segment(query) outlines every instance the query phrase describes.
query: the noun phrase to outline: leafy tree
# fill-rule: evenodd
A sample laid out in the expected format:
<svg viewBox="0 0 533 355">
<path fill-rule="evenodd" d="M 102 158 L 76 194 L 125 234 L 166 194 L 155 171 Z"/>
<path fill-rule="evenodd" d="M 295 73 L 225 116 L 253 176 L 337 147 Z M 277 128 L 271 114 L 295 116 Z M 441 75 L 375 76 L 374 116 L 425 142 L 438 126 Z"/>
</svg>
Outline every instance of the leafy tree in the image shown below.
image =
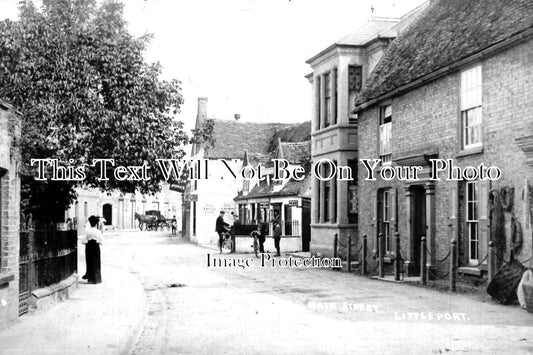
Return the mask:
<svg viewBox="0 0 533 355">
<path fill-rule="evenodd" d="M 21 147 L 23 156 L 22 172 L 24 176 L 22 191 L 22 207 L 26 213 L 32 212 L 36 220 L 56 220 L 73 200 L 76 182 L 35 181 L 35 168 L 30 166 L 30 158 L 57 158 L 62 165 L 84 165 L 98 158 L 114 158 L 117 165 L 141 165 L 145 162 L 152 167 L 149 171 L 150 181 L 97 181 L 98 171 L 89 167 L 85 169 L 87 175 L 83 185 L 104 190 L 118 189 L 123 192 L 153 193 L 159 191 L 163 178 L 154 161 L 159 158 L 181 158 L 184 154 L 182 147 L 189 139 L 183 129 L 183 124 L 174 118 L 183 102 L 179 80 L 161 80 L 161 66 L 157 63 L 146 63 L 142 56 L 152 36 L 135 37 L 129 33 L 123 15 L 123 5 L 117 1 L 107 0 L 100 3 L 95 0 L 43 0 L 41 8 L 29 0 L 20 2 L 20 15 L 17 21 L 0 21 L 0 99 L 10 102 L 22 112 L 23 118 Z"/>
</svg>

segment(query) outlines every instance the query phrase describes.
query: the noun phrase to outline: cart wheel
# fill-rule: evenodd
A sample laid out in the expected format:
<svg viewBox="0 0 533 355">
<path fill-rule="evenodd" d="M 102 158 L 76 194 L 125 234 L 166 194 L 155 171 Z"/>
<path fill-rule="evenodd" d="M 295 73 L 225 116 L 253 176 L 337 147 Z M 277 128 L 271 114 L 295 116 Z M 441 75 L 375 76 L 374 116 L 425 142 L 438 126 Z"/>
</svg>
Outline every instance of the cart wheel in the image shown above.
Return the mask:
<svg viewBox="0 0 533 355">
<path fill-rule="evenodd" d="M 223 241 L 222 246 L 222 253 L 225 254 L 229 254 L 232 252 L 233 246 L 233 242 L 230 240 L 232 239 L 227 239 Z"/>
</svg>

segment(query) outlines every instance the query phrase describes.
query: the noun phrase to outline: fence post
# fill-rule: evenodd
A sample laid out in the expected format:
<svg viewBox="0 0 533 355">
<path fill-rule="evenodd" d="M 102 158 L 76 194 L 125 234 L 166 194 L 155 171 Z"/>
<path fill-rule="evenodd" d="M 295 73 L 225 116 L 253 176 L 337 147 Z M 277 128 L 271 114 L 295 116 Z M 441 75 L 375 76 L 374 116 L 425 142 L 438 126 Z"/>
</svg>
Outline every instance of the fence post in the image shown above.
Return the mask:
<svg viewBox="0 0 533 355">
<path fill-rule="evenodd" d="M 421 245 L 420 266 L 420 280 L 423 286 L 427 284 L 427 264 L 426 266 L 427 260 L 426 239 L 427 238 L 423 237 L 421 239 Z"/>
<path fill-rule="evenodd" d="M 352 247 L 351 242 L 352 238 L 351 235 L 348 235 L 347 242 L 347 271 L 350 272 L 352 271 L 351 264 L 351 255 Z"/>
<path fill-rule="evenodd" d="M 451 244 L 451 253 L 450 258 L 451 256 L 450 265 L 450 291 L 455 292 L 456 290 L 456 284 L 457 256 L 457 241 L 454 239 L 452 239 Z"/>
<path fill-rule="evenodd" d="M 400 236 L 399 232 L 396 232 L 395 235 L 395 281 L 400 281 L 401 264 L 400 253 Z"/>
<path fill-rule="evenodd" d="M 367 273 L 367 259 L 366 261 L 367 253 L 367 234 L 363 235 L 362 255 L 361 258 L 361 273 L 362 275 L 366 275 Z"/>
<path fill-rule="evenodd" d="M 379 259 L 379 276 L 380 278 L 384 278 L 384 263 L 385 245 L 385 241 L 384 237 L 382 233 L 379 233 L 378 238 L 378 245 L 379 249 L 378 250 L 379 256 L 378 261 Z"/>
<path fill-rule="evenodd" d="M 488 255 L 487 259 L 488 267 L 488 273 L 487 278 L 488 276 L 488 282 L 491 282 L 494 276 L 494 260 L 493 245 L 493 241 L 491 240 L 488 245 Z"/>
<path fill-rule="evenodd" d="M 338 256 L 338 235 L 339 234 L 335 233 L 334 238 L 334 257 L 337 258 Z"/>
</svg>

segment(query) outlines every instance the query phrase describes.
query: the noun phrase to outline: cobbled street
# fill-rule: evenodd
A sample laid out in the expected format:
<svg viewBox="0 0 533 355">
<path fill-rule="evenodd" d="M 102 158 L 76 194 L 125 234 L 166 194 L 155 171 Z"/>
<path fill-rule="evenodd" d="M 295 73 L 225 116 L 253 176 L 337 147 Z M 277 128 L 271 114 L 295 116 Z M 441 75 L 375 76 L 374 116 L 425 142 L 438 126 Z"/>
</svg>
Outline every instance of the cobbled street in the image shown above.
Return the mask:
<svg viewBox="0 0 533 355">
<path fill-rule="evenodd" d="M 259 267 L 259 260 L 250 268 L 207 268 L 207 254 L 220 257 L 216 250 L 201 247 L 167 233 L 133 232 L 107 236 L 102 249 L 103 260 L 102 272 L 105 279 L 106 265 L 116 267 L 134 274 L 145 288 L 147 303 L 144 326 L 134 350 L 135 354 L 384 354 L 412 353 L 437 354 L 454 352 L 469 353 L 533 354 L 533 316 L 517 306 L 502 306 L 478 295 L 452 294 L 436 290 L 374 280 L 356 275 L 323 269 Z M 250 255 L 226 255 L 225 258 L 249 257 Z"/>
</svg>

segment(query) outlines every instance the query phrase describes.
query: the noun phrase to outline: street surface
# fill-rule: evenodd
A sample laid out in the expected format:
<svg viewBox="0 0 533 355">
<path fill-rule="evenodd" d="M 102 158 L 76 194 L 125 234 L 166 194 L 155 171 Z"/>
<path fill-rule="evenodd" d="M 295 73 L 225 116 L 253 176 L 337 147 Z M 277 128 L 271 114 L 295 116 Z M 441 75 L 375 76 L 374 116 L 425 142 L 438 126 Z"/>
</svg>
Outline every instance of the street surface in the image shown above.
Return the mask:
<svg viewBox="0 0 533 355">
<path fill-rule="evenodd" d="M 130 272 L 140 280 L 146 293 L 147 305 L 144 326 L 134 350 L 134 354 L 416 354 L 471 353 L 518 354 L 533 354 L 533 315 L 516 306 L 502 306 L 474 295 L 452 294 L 431 289 L 373 280 L 360 276 L 323 269 L 259 267 L 258 259 L 251 268 L 226 267 L 207 267 L 207 253 L 220 257 L 216 250 L 201 247 L 167 233 L 149 232 L 135 232 L 107 236 L 102 247 L 102 276 L 106 278 L 106 264 Z M 251 257 L 243 254 L 225 256 L 225 258 Z"/>
</svg>

